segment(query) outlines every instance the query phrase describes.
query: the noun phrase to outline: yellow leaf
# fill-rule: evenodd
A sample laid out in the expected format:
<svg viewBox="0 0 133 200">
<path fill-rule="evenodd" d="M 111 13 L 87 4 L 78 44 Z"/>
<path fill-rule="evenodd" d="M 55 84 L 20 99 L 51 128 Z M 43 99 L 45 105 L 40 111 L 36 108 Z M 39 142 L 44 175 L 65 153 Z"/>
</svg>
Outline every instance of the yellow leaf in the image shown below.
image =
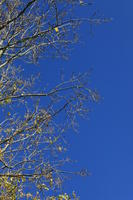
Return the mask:
<svg viewBox="0 0 133 200">
<path fill-rule="evenodd" d="M 36 188 L 42 189 L 42 188 L 46 190 L 50 190 L 49 189 L 45 184 L 40 184 L 36 186 L 38 187 Z"/>
<path fill-rule="evenodd" d="M 59 31 L 58 27 L 55 27 L 55 31 L 58 32 L 59 32 Z"/>
<path fill-rule="evenodd" d="M 9 116 L 12 114 L 9 112 L 6 114 Z"/>
<path fill-rule="evenodd" d="M 49 183 L 52 188 L 53 185 L 53 179 L 51 178 Z"/>
<path fill-rule="evenodd" d="M 41 133 L 42 131 L 42 129 L 41 128 L 37 128 L 36 133 Z"/>
<path fill-rule="evenodd" d="M 16 91 L 17 88 L 16 83 L 15 84 L 14 82 L 13 89 Z"/>
<path fill-rule="evenodd" d="M 25 177 L 21 177 L 22 182 L 25 182 L 26 180 L 26 178 Z"/>
<path fill-rule="evenodd" d="M 11 103 L 11 98 L 7 98 L 5 101 L 6 104 Z"/>
<path fill-rule="evenodd" d="M 58 148 L 59 153 L 60 152 L 62 151 L 62 147 L 60 145 Z"/>
</svg>

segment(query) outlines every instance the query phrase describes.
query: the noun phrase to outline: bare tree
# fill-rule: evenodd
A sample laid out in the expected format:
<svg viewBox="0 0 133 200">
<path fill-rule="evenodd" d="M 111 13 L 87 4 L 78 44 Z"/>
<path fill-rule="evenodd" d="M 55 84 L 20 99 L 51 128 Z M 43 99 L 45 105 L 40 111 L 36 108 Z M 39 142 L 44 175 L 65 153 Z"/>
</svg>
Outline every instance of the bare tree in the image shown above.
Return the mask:
<svg viewBox="0 0 133 200">
<path fill-rule="evenodd" d="M 57 192 L 60 190 L 65 177 L 74 174 L 84 176 L 90 174 L 85 170 L 77 172 L 72 172 L 63 170 L 64 163 L 71 162 L 71 160 L 63 156 L 67 148 L 66 135 L 66 131 L 71 128 L 77 130 L 77 115 L 84 117 L 88 116 L 90 102 L 96 102 L 100 99 L 98 93 L 89 88 L 88 83 L 89 73 L 72 75 L 69 80 L 64 80 L 57 84 L 54 88 L 43 90 L 37 90 L 37 86 L 38 79 L 31 76 L 28 80 L 23 77 L 20 67 L 16 67 L 18 58 L 22 58 L 26 61 L 36 63 L 40 57 L 55 56 L 65 57 L 69 53 L 69 49 L 77 40 L 77 30 L 81 21 L 86 21 L 90 23 L 99 23 L 108 21 L 107 19 L 97 18 L 88 18 L 79 19 L 74 11 L 74 8 L 86 5 L 89 6 L 91 5 L 82 1 L 74 0 L 70 1 L 38 0 L 25 1 L 17 0 L 1 0 L 0 5 L 0 115 L 1 113 L 0 125 L 0 199 L 29 199 L 67 200 L 72 198 L 66 194 L 55 195 L 55 191 Z M 78 199 L 73 191 L 72 199 Z"/>
<path fill-rule="evenodd" d="M 45 0 L 47 1 L 39 0 L 26 1 L 16 0 L 6 0 L 1 2 L 0 7 L 0 55 L 1 59 L 0 68 L 5 66 L 20 57 L 28 59 L 33 62 L 37 62 L 39 56 L 47 57 L 51 55 L 56 56 L 66 57 L 66 53 L 68 53 L 70 46 L 74 44 L 77 40 L 77 29 L 81 21 L 85 21 L 91 24 L 97 24 L 108 21 L 107 19 L 90 17 L 85 18 L 80 18 L 74 14 L 74 8 L 76 7 L 83 6 L 83 2 L 78 0 L 70 1 L 64 0 L 66 1 Z M 90 6 L 90 4 L 87 5 Z"/>
</svg>

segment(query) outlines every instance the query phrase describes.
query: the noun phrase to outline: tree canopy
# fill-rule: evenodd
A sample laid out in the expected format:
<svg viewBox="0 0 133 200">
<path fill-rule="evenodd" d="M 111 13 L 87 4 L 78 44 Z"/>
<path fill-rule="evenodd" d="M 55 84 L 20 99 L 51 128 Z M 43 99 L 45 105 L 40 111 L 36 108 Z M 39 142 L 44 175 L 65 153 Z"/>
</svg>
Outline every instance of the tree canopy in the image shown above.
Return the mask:
<svg viewBox="0 0 133 200">
<path fill-rule="evenodd" d="M 38 89 L 38 76 L 32 76 L 27 79 L 23 74 L 23 63 L 26 62 L 28 68 L 28 62 L 35 64 L 40 58 L 55 57 L 66 58 L 69 54 L 71 48 L 78 40 L 78 31 L 80 24 L 84 21 L 90 24 L 97 24 L 108 21 L 107 19 L 95 16 L 78 17 L 77 10 L 80 11 L 80 7 L 87 6 L 91 6 L 91 3 L 75 0 L 70 1 L 64 0 L 33 0 L 29 1 L 15 0 L 1 0 L 0 5 L 0 117 L 0 199 L 14 200 L 17 199 L 35 199 L 60 200 L 79 199 L 73 191 L 71 196 L 61 192 L 61 188 L 66 176 L 74 174 L 84 176 L 89 175 L 88 170 L 74 171 L 67 171 L 62 168 L 65 164 L 72 161 L 66 157 L 67 144 L 66 141 L 66 132 L 71 128 L 77 130 L 77 116 L 84 117 L 88 116 L 91 102 L 96 102 L 100 99 L 97 92 L 89 87 L 88 81 L 90 74 L 89 72 L 82 74 L 74 74 L 67 80 L 62 80 L 52 88 Z M 18 60 L 20 60 L 22 67 L 18 66 Z"/>
</svg>

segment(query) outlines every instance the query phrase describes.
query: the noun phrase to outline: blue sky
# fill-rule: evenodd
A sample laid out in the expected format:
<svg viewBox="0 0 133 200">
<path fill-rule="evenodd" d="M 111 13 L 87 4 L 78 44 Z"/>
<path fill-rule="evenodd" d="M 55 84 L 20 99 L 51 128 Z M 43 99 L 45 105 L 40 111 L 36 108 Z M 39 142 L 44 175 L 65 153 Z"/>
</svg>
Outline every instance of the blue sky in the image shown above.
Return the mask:
<svg viewBox="0 0 133 200">
<path fill-rule="evenodd" d="M 81 200 L 87 199 L 96 200 L 133 200 L 133 171 L 132 173 L 133 165 L 133 147 L 132 143 L 133 139 L 132 130 L 133 130 L 132 115 L 133 110 L 132 101 L 133 100 L 132 89 L 133 81 L 132 76 L 133 72 L 132 65 L 132 45 L 133 41 L 132 36 L 133 30 L 131 27 L 133 14 L 130 8 L 133 6 L 133 2 L 129 1 L 106 1 L 102 0 L 97 4 L 105 16 L 110 16 L 114 18 L 112 23 L 98 27 L 94 31 L 95 33 L 93 38 L 86 38 L 87 42 L 84 48 L 76 50 L 72 58 L 76 57 L 76 65 L 79 71 L 80 69 L 80 63 L 84 70 L 89 66 L 93 66 L 94 70 L 92 76 L 92 82 L 99 91 L 103 98 L 103 101 L 95 107 L 93 113 L 91 114 L 89 123 L 82 122 L 80 129 L 80 135 L 73 143 L 73 157 L 77 157 L 80 163 L 85 166 L 89 166 L 93 174 L 89 179 L 77 181 L 81 196 Z"/>
<path fill-rule="evenodd" d="M 84 45 L 77 45 L 71 55 L 70 59 L 67 61 L 58 60 L 42 61 L 41 65 L 37 71 L 41 71 L 41 76 L 51 81 L 52 80 L 59 75 L 59 68 L 63 66 L 65 73 L 69 74 L 73 71 L 78 72 L 85 72 L 91 67 L 93 67 L 93 71 L 91 77 L 91 84 L 98 90 L 102 97 L 102 99 L 100 103 L 93 107 L 93 112 L 89 115 L 90 121 L 79 120 L 80 126 L 79 134 L 72 134 L 71 141 L 71 148 L 69 153 L 72 159 L 78 160 L 77 169 L 87 167 L 92 173 L 92 177 L 85 178 L 75 177 L 72 181 L 67 184 L 67 191 L 76 190 L 80 195 L 82 200 L 133 200 L 133 125 L 132 121 L 133 105 L 132 107 L 133 97 L 132 91 L 133 79 L 132 80 L 133 71 L 132 65 L 133 65 L 132 55 L 133 39 L 132 40 L 133 32 L 132 24 L 133 14 L 132 10 L 133 2 L 130 0 L 125 1 L 115 0 L 110 1 L 102 0 L 100 1 L 95 1 L 96 7 L 98 7 L 101 13 L 108 17 L 113 17 L 114 20 L 110 23 L 98 26 L 93 29 L 93 37 L 89 35 L 89 31 L 87 26 L 83 26 L 81 32 L 81 36 L 84 41 Z"/>
</svg>

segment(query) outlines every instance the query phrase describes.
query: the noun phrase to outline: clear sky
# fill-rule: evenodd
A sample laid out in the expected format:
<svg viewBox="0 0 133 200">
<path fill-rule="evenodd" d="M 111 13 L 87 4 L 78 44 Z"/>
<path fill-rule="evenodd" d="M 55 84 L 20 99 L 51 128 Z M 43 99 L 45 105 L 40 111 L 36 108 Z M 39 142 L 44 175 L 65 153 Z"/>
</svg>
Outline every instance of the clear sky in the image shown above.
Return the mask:
<svg viewBox="0 0 133 200">
<path fill-rule="evenodd" d="M 96 3 L 102 12 L 107 16 L 111 16 L 115 19 L 112 23 L 96 28 L 94 37 L 92 39 L 88 37 L 87 42 L 84 48 L 76 50 L 72 58 L 78 70 L 84 70 L 89 66 L 93 66 L 94 70 L 92 76 L 92 82 L 100 92 L 104 99 L 94 110 L 90 117 L 89 123 L 83 122 L 80 129 L 80 135 L 74 144 L 72 149 L 74 157 L 78 158 L 79 162 L 84 166 L 88 165 L 93 174 L 89 179 L 77 181 L 81 196 L 81 200 L 133 200 L 133 119 L 132 115 L 133 111 L 133 104 L 132 106 L 133 98 L 132 90 L 133 82 L 133 50 L 133 30 L 132 26 L 133 12 L 132 13 L 133 2 L 130 0 L 125 1 L 115 0 L 110 1 L 102 0 Z"/>
<path fill-rule="evenodd" d="M 72 53 L 70 59 L 67 61 L 45 61 L 41 62 L 42 66 L 38 69 L 44 77 L 53 80 L 59 73 L 58 68 L 63 67 L 65 72 L 69 73 L 73 71 L 77 72 L 81 71 L 84 72 L 93 66 L 93 70 L 91 78 L 91 83 L 100 93 L 103 98 L 99 104 L 93 107 L 93 112 L 89 115 L 90 121 L 85 121 L 83 120 L 79 121 L 80 125 L 80 134 L 73 134 L 71 138 L 71 147 L 70 154 L 72 159 L 78 160 L 77 169 L 87 167 L 92 173 L 92 177 L 85 178 L 75 177 L 72 181 L 67 183 L 67 190 L 76 190 L 80 195 L 82 200 L 133 200 L 133 115 L 133 96 L 132 92 L 133 80 L 133 50 L 133 30 L 132 26 L 133 14 L 132 10 L 133 6 L 133 1 L 129 0 L 124 1 L 118 0 L 113 0 L 109 1 L 105 0 L 100 1 L 96 0 L 95 3 L 101 13 L 108 17 L 112 17 L 115 19 L 110 23 L 95 27 L 93 31 L 93 37 L 89 36 L 89 31 L 86 25 L 81 32 L 81 36 L 85 43 L 82 45 L 78 45 Z"/>
</svg>

